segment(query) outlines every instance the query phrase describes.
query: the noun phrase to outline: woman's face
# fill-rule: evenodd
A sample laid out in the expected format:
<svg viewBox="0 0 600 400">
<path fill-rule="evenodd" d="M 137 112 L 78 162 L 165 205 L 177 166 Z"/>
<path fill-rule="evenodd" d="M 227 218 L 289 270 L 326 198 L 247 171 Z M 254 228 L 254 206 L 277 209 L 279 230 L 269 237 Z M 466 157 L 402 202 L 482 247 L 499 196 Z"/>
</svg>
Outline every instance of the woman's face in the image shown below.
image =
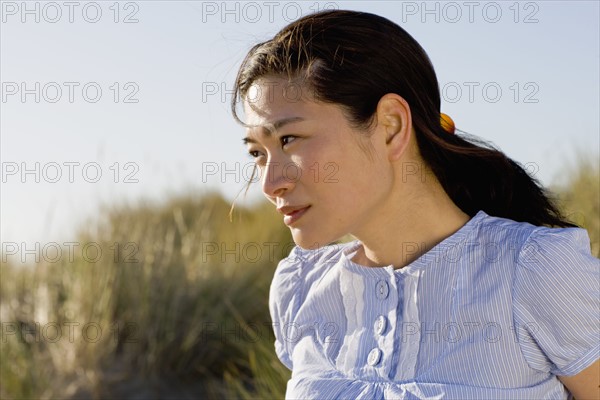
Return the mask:
<svg viewBox="0 0 600 400">
<path fill-rule="evenodd" d="M 376 128 L 372 137 L 350 126 L 339 106 L 300 99 L 300 86 L 288 84 L 287 80 L 276 78 L 264 78 L 256 81 L 248 92 L 248 98 L 244 102 L 246 121 L 251 127 L 246 130 L 246 141 L 249 153 L 254 157 L 259 169 L 263 193 L 275 205 L 290 229 L 295 243 L 304 248 L 317 248 L 332 242 L 346 234 L 361 231 L 372 219 L 389 194 L 392 184 L 392 173 L 381 140 L 373 140 L 379 134 Z M 302 97 L 311 98 L 310 93 L 304 92 Z"/>
</svg>

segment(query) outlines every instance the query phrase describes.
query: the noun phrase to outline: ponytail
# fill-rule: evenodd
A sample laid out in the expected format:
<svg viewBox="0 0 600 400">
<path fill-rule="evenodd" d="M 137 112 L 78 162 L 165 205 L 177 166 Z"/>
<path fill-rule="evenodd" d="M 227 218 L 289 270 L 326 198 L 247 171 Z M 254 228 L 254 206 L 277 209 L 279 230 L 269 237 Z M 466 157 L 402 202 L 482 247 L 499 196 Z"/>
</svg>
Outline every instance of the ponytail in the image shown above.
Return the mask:
<svg viewBox="0 0 600 400">
<path fill-rule="evenodd" d="M 417 140 L 422 157 L 432 170 L 448 195 L 462 211 L 471 216 L 482 210 L 491 215 L 529 223 L 539 226 L 562 227 L 578 227 L 566 220 L 554 203 L 549 194 L 522 166 L 488 143 L 474 136 L 464 133 L 455 136 L 444 132 L 440 135 L 418 135 Z"/>
</svg>

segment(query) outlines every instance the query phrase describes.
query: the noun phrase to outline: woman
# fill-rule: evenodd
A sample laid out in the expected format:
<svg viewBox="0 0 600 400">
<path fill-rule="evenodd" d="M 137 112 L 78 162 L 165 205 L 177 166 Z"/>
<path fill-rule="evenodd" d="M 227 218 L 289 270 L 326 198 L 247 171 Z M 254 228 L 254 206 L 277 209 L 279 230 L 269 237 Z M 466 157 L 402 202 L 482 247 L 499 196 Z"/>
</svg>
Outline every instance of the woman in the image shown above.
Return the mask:
<svg viewBox="0 0 600 400">
<path fill-rule="evenodd" d="M 436 74 L 424 50 L 406 31 L 384 18 L 366 13 L 335 10 L 309 15 L 288 25 L 272 39 L 251 48 L 237 76 L 232 109 L 237 120 L 246 125 L 248 152 L 255 158 L 261 174 L 263 192 L 283 216 L 297 246 L 278 266 L 271 286 L 270 303 L 278 357 L 292 372 L 286 398 L 566 398 L 572 393 L 579 399 L 599 396 L 599 263 L 590 253 L 588 233 L 563 219 L 539 185 L 516 162 L 472 137 L 454 134 L 453 126 L 440 122 L 440 97 Z M 357 240 L 343 245 L 327 245 L 350 233 Z M 243 105 L 244 121 L 236 115 L 238 98 Z"/>
</svg>

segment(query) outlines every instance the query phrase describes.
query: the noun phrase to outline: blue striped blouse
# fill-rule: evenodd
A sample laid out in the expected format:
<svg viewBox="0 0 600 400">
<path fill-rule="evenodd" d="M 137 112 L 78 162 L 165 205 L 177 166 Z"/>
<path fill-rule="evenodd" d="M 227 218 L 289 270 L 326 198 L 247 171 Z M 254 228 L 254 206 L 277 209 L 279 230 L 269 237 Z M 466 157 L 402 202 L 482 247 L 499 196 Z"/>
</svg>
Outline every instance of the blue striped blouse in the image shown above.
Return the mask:
<svg viewBox="0 0 600 400">
<path fill-rule="evenodd" d="M 404 268 L 396 270 L 391 266 L 375 268 L 358 265 L 350 260 L 361 244 L 357 241 L 307 251 L 297 246 L 277 267 L 271 287 L 269 303 L 275 336 L 275 349 L 280 361 L 293 371 L 286 390 L 286 399 L 565 399 L 570 395 L 555 375 L 576 375 L 600 357 L 600 261 L 591 255 L 589 237 L 583 228 L 547 228 L 490 216 L 480 211 L 456 232 Z"/>
</svg>

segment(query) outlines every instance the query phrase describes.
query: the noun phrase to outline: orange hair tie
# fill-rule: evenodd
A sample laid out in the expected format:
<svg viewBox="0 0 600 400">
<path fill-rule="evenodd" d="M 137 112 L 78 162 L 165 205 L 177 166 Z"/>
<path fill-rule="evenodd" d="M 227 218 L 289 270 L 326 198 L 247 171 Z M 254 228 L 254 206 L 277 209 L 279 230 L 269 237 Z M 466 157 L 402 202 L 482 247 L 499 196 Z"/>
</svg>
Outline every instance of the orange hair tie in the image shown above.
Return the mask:
<svg viewBox="0 0 600 400">
<path fill-rule="evenodd" d="M 443 129 L 447 132 L 451 134 L 455 134 L 455 126 L 454 122 L 447 114 L 441 113 L 440 114 L 440 122 Z"/>
</svg>

